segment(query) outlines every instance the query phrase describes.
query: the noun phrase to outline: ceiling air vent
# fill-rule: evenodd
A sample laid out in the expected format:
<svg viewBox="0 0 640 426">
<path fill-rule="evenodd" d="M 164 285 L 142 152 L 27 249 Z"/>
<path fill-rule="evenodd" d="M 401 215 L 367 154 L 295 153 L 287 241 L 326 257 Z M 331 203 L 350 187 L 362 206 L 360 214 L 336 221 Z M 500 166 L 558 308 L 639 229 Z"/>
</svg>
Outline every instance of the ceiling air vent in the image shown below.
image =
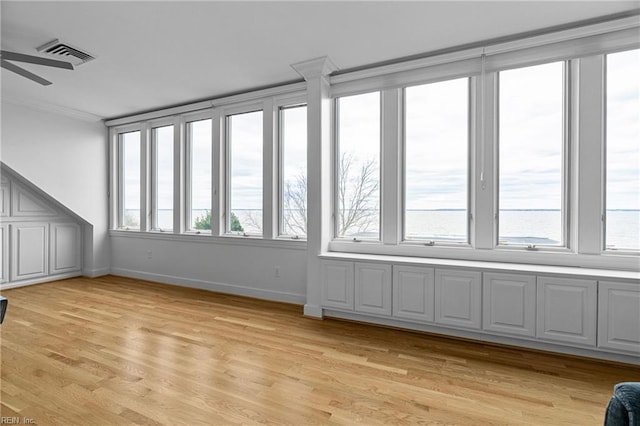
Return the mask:
<svg viewBox="0 0 640 426">
<path fill-rule="evenodd" d="M 83 64 L 96 58 L 88 53 L 67 44 L 58 41 L 60 40 L 56 39 L 37 48 L 38 52 L 44 53 L 51 57 L 61 60 L 69 62 L 76 66 Z"/>
</svg>

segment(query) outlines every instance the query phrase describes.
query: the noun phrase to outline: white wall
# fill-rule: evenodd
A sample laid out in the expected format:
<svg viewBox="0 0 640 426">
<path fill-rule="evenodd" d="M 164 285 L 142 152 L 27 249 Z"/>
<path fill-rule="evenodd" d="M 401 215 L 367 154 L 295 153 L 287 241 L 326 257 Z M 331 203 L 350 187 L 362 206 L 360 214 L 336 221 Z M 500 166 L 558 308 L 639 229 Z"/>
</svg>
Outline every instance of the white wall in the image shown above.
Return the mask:
<svg viewBox="0 0 640 426">
<path fill-rule="evenodd" d="M 266 299 L 303 304 L 306 299 L 306 250 L 270 247 L 257 247 L 244 244 L 178 241 L 163 238 L 130 235 L 112 235 L 111 245 L 112 251 L 112 273 L 120 275 L 217 291 Z M 275 267 L 280 268 L 277 277 Z"/>
<path fill-rule="evenodd" d="M 86 275 L 98 275 L 108 272 L 110 263 L 108 227 L 107 167 L 108 163 L 107 148 L 107 131 L 102 122 L 97 120 L 89 121 L 8 102 L 3 99 L 1 117 L 2 128 L 1 132 L 0 157 L 4 163 L 90 224 L 86 229 L 84 269 Z"/>
</svg>

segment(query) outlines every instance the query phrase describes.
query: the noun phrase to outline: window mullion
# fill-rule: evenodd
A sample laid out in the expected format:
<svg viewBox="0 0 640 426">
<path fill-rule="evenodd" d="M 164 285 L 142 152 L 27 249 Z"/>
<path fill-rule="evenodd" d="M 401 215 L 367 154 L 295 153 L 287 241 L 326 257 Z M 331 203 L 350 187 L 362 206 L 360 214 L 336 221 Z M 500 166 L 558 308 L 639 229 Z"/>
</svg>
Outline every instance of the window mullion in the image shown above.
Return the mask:
<svg viewBox="0 0 640 426">
<path fill-rule="evenodd" d="M 186 208 L 185 199 L 186 190 L 185 183 L 185 136 L 184 138 L 185 122 L 184 117 L 176 117 L 173 130 L 174 130 L 173 175 L 174 175 L 173 184 L 173 232 L 179 234 L 185 232 L 185 206 Z"/>
<path fill-rule="evenodd" d="M 475 248 L 484 249 L 492 249 L 496 246 L 497 212 L 497 149 L 496 126 L 497 122 L 497 73 L 487 73 L 476 78 L 476 84 L 474 84 L 476 104 L 474 109 L 475 133 L 475 175 L 472 195 L 474 199 L 472 203 L 473 220 L 471 230 L 471 240 Z"/>
<path fill-rule="evenodd" d="M 274 103 L 273 98 L 266 98 L 263 103 L 263 225 L 263 238 L 268 239 L 276 238 L 278 233 L 277 219 L 278 199 L 278 168 L 276 143 L 278 139 L 275 134 L 277 128 L 275 121 L 277 113 Z"/>
<path fill-rule="evenodd" d="M 400 147 L 402 139 L 401 135 L 402 111 L 401 107 L 402 101 L 402 89 L 390 89 L 382 92 L 382 135 L 381 170 L 381 200 L 382 232 L 381 236 L 383 244 L 396 246 L 399 242 L 402 216 L 400 212 L 401 204 L 400 166 L 401 162 Z"/>
<path fill-rule="evenodd" d="M 124 174 L 124 161 L 122 135 L 112 130 L 112 136 L 111 140 L 114 141 L 114 147 L 112 147 L 112 156 L 116 161 L 116 165 L 112 172 L 116 173 L 111 182 L 112 188 L 110 196 L 112 200 L 117 199 L 117 208 L 112 210 L 112 229 L 122 228 L 124 223 L 124 186 L 123 182 Z"/>
<path fill-rule="evenodd" d="M 604 55 L 597 55 L 577 60 L 578 65 L 574 77 L 577 81 L 577 110 L 573 115 L 578 115 L 577 130 L 573 141 L 577 146 L 575 154 L 575 162 L 576 190 L 574 195 L 577 208 L 577 235 L 578 241 L 577 248 L 579 253 L 588 254 L 600 254 L 604 245 L 603 240 L 603 182 L 604 94 Z"/>
<path fill-rule="evenodd" d="M 211 213 L 212 217 L 211 222 L 211 230 L 213 236 L 218 236 L 225 231 L 223 216 L 226 211 L 226 170 L 225 139 L 222 135 L 226 128 L 223 124 L 224 116 L 221 116 L 219 109 L 213 109 L 212 134 L 212 177 L 211 188 L 212 192 L 211 201 L 212 199 Z"/>
<path fill-rule="evenodd" d="M 144 124 L 140 132 L 140 164 L 140 183 L 140 231 L 145 232 L 149 232 L 151 225 L 151 187 L 152 181 L 151 177 L 150 128 L 150 124 Z"/>
</svg>

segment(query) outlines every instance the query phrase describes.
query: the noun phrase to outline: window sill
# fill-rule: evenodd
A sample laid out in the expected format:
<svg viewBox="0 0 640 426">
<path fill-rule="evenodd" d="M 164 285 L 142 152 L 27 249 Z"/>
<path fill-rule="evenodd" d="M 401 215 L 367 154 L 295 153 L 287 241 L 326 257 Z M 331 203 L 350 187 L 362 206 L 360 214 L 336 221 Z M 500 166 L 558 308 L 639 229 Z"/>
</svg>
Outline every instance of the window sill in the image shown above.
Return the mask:
<svg viewBox="0 0 640 426">
<path fill-rule="evenodd" d="M 137 230 L 109 230 L 110 237 L 119 238 L 128 238 L 160 240 L 206 244 L 212 244 L 261 247 L 270 248 L 304 250 L 308 249 L 306 240 L 296 240 L 266 239 L 248 236 L 248 237 L 232 235 L 218 236 L 214 236 L 209 233 L 198 234 L 190 232 L 188 233 L 178 234 L 167 232 L 144 232 Z"/>
<path fill-rule="evenodd" d="M 589 268 L 611 270 L 640 271 L 640 263 L 637 255 L 612 255 L 608 254 L 596 255 L 575 253 L 565 248 L 561 249 L 549 250 L 541 248 L 537 250 L 528 250 L 524 247 L 507 249 L 499 248 L 489 249 L 473 248 L 466 245 L 457 247 L 440 245 L 429 246 L 409 244 L 390 245 L 354 243 L 334 240 L 329 245 L 328 251 L 332 254 L 343 253 L 349 255 L 356 254 L 380 256 L 385 256 L 391 258 L 404 256 L 432 261 L 493 262 L 502 263 L 581 268 Z"/>
</svg>

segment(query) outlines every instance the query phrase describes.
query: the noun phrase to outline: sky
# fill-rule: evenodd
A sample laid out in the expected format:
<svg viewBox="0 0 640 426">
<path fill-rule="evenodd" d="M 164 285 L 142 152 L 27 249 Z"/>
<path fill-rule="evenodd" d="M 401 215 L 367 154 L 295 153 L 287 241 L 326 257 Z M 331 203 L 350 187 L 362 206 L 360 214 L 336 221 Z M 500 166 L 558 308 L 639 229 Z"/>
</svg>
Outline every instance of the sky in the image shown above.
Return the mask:
<svg viewBox="0 0 640 426">
<path fill-rule="evenodd" d="M 499 72 L 499 197 L 501 209 L 560 209 L 562 193 L 561 169 L 562 165 L 563 63 L 559 62 Z M 406 88 L 405 168 L 407 173 L 405 199 L 407 209 L 465 209 L 467 204 L 468 130 L 468 78 Z M 608 209 L 640 209 L 640 78 L 640 50 L 607 55 L 606 138 L 606 171 L 607 187 L 606 204 Z M 262 209 L 262 112 L 253 112 L 230 116 L 230 200 L 232 209 Z M 361 95 L 344 97 L 339 100 L 339 150 L 353 155 L 355 169 L 372 159 L 380 172 L 380 92 Z M 192 124 L 194 191 L 192 195 L 194 209 L 206 209 L 210 204 L 210 160 L 211 120 Z M 289 179 L 306 169 L 306 151 L 305 108 L 286 110 L 285 148 L 283 154 L 284 180 Z M 125 208 L 139 205 L 139 133 L 125 134 Z M 158 206 L 171 209 L 173 188 L 171 175 L 161 173 L 158 177 Z M 159 149 L 160 169 L 171 170 L 172 150 Z M 158 146 L 171 143 L 173 132 L 160 129 L 157 134 Z M 372 200 L 372 205 L 379 206 L 379 192 Z"/>
</svg>

